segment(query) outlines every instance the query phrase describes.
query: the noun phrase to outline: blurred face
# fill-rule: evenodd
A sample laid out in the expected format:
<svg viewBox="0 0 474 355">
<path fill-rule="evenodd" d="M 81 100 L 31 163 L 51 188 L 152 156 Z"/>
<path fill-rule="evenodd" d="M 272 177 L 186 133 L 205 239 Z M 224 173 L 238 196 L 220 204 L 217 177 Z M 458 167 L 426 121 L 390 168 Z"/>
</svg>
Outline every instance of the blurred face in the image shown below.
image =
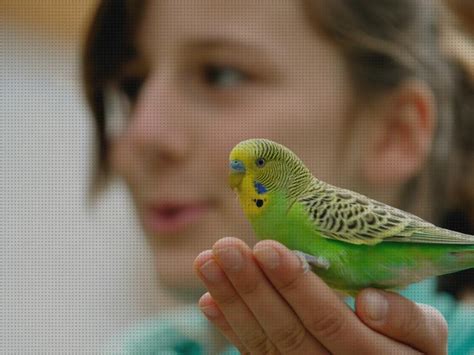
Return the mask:
<svg viewBox="0 0 474 355">
<path fill-rule="evenodd" d="M 329 183 L 350 185 L 352 176 L 340 154 L 343 145 L 343 134 L 352 96 L 348 86 L 348 76 L 341 54 L 318 35 L 307 21 L 297 1 L 284 1 L 275 6 L 274 0 L 244 0 L 224 2 L 220 0 L 182 1 L 149 1 L 137 37 L 139 56 L 124 69 L 121 87 L 130 98 L 131 108 L 126 127 L 114 138 L 110 158 L 114 169 L 126 181 L 134 200 L 139 219 L 156 255 L 157 270 L 162 283 L 175 290 L 200 288 L 192 269 L 193 259 L 218 239 L 227 236 L 235 236 L 253 245 L 254 236 L 238 205 L 236 197 L 227 184 L 229 152 L 233 146 L 244 139 L 261 137 L 274 140 L 287 146 L 300 156 L 315 175 Z"/>
</svg>

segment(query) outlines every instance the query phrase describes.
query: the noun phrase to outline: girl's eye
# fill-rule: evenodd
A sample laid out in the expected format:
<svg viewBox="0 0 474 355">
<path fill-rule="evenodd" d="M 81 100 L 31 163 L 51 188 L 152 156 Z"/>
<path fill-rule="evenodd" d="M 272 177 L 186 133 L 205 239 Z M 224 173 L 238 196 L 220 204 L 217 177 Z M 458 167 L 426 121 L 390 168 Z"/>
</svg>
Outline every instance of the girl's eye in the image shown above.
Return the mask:
<svg viewBox="0 0 474 355">
<path fill-rule="evenodd" d="M 242 72 L 242 71 L 231 66 L 206 65 L 203 70 L 203 74 L 205 83 L 210 86 L 216 86 L 225 88 L 235 86 L 248 79 L 246 74 Z"/>
<path fill-rule="evenodd" d="M 257 167 L 262 168 L 265 164 L 265 160 L 262 158 L 258 158 L 256 161 L 256 163 Z"/>
<path fill-rule="evenodd" d="M 126 96 L 132 103 L 136 101 L 142 85 L 143 83 L 143 78 L 139 77 L 132 77 L 128 78 L 125 78 L 121 81 L 119 85 L 120 87 L 120 91 L 124 93 Z"/>
</svg>

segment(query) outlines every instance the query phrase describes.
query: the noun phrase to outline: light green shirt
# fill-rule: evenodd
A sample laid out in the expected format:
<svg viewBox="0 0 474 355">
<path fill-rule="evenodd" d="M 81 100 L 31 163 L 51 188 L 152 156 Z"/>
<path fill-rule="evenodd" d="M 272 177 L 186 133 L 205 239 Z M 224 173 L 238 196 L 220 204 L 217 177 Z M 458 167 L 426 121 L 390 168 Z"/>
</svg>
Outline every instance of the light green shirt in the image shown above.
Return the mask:
<svg viewBox="0 0 474 355">
<path fill-rule="evenodd" d="M 109 353 L 132 354 L 196 355 L 216 353 L 209 339 L 213 331 L 212 327 L 196 306 L 185 308 L 181 312 L 170 313 L 144 322 L 134 327 L 124 334 L 117 336 L 105 351 Z M 474 308 L 457 302 L 447 294 L 436 292 L 436 279 L 431 279 L 412 285 L 400 293 L 406 297 L 416 302 L 431 305 L 440 311 L 447 321 L 449 329 L 448 349 L 450 354 L 474 354 Z M 228 346 L 220 355 L 240 354 L 234 347 Z M 353 307 L 353 299 L 348 302 Z"/>
</svg>

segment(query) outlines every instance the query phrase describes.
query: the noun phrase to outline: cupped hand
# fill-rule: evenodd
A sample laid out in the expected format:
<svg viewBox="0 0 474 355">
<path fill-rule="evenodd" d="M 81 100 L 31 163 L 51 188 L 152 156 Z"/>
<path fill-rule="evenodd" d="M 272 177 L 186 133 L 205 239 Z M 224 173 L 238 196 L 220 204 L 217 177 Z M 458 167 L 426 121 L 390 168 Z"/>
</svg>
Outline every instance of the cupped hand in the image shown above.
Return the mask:
<svg viewBox="0 0 474 355">
<path fill-rule="evenodd" d="M 259 242 L 252 251 L 242 240 L 234 238 L 223 238 L 214 244 L 213 249 L 202 252 L 196 259 L 194 265 L 199 276 L 205 284 L 209 292 L 203 295 L 199 302 L 200 308 L 210 321 L 244 354 L 393 354 L 447 354 L 447 325 L 440 313 L 431 307 L 414 303 L 394 293 L 370 289 L 362 290 L 357 297 L 355 314 L 337 294 L 312 272 L 308 272 L 302 260 L 281 244 L 270 240 Z"/>
</svg>

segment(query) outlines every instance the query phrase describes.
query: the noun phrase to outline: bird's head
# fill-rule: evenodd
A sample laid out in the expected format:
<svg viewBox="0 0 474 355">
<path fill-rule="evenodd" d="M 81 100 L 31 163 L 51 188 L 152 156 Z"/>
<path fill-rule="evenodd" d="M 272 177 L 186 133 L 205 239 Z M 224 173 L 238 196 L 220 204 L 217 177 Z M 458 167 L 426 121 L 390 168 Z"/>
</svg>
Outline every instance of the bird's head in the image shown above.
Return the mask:
<svg viewBox="0 0 474 355">
<path fill-rule="evenodd" d="M 231 188 L 240 192 L 243 181 L 247 181 L 248 185 L 254 187 L 256 195 L 262 195 L 268 192 L 277 191 L 281 191 L 286 195 L 296 193 L 298 189 L 294 190 L 296 183 L 307 184 L 307 179 L 311 178 L 311 174 L 301 161 L 292 151 L 280 144 L 266 139 L 251 139 L 238 143 L 232 150 L 229 157 L 230 163 L 230 169 L 229 184 Z"/>
</svg>

